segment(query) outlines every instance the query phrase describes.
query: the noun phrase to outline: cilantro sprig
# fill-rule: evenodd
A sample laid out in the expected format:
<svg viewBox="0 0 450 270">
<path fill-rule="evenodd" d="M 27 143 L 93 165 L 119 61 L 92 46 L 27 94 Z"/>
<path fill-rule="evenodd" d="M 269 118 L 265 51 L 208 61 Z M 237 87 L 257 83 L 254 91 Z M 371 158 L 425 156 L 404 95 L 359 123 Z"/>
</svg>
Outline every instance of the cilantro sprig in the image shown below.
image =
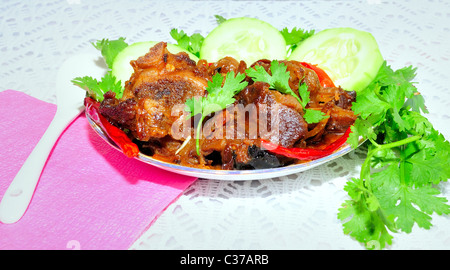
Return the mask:
<svg viewBox="0 0 450 270">
<path fill-rule="evenodd" d="M 279 32 L 283 35 L 283 36 L 286 42 L 287 47 L 288 45 L 287 51 L 287 55 L 288 55 L 303 41 L 311 36 L 315 34 L 315 30 L 309 30 L 309 31 L 299 28 L 295 27 L 291 29 L 291 31 L 286 27 Z"/>
<path fill-rule="evenodd" d="M 450 178 L 450 144 L 420 112 L 427 113 L 423 99 L 411 81 L 415 76 L 415 68 L 407 67 L 394 71 L 385 61 L 374 81 L 364 90 L 357 95 L 356 101 L 351 107 L 358 116 L 348 141 L 353 147 L 357 146 L 359 136 L 368 140 L 367 157 L 362 165 L 359 178 L 352 178 L 343 189 L 348 192 L 350 199 L 344 202 L 339 210 L 338 216 L 343 222 L 344 232 L 362 243 L 366 244 L 369 249 L 378 248 L 382 249 L 387 245 L 391 245 L 393 237 L 391 233 L 401 232 L 410 233 L 414 225 L 427 229 L 431 228 L 431 216 L 434 212 L 439 215 L 450 213 L 450 207 L 435 185 Z"/>
<path fill-rule="evenodd" d="M 197 124 L 196 133 L 196 146 L 197 154 L 200 155 L 200 150 L 199 142 L 203 120 L 209 115 L 213 113 L 224 109 L 235 101 L 234 96 L 246 87 L 248 83 L 244 80 L 246 75 L 239 72 L 236 76 L 233 70 L 226 74 L 225 78 L 220 73 L 216 73 L 208 83 L 206 89 L 208 93 L 206 97 L 193 97 L 185 101 L 185 111 L 190 112 L 190 118 L 200 113 L 201 117 Z"/>
<path fill-rule="evenodd" d="M 301 100 L 301 104 L 304 109 L 304 113 L 303 117 L 306 122 L 310 124 L 313 123 L 317 123 L 329 117 L 330 116 L 326 115 L 323 111 L 306 108 L 306 107 L 310 100 L 310 93 L 308 90 L 308 85 L 304 83 L 300 83 L 299 88 L 299 93 Z"/>
<path fill-rule="evenodd" d="M 220 15 L 214 15 L 214 16 L 216 19 L 216 23 L 219 25 L 227 20 L 226 18 Z"/>
<path fill-rule="evenodd" d="M 306 105 L 310 102 L 310 93 L 307 88 L 307 85 L 303 83 L 299 85 L 299 95 L 296 94 L 291 88 L 289 84 L 290 74 L 287 70 L 287 66 L 285 64 L 275 60 L 271 62 L 270 70 L 272 74 L 270 74 L 261 66 L 256 66 L 252 68 L 249 68 L 244 72 L 255 81 L 259 81 L 264 82 L 269 84 L 269 88 L 277 90 L 282 93 L 287 94 L 293 95 L 302 106 L 305 113 L 303 117 L 307 123 L 316 123 L 328 117 L 323 112 L 316 110 L 310 109 L 306 109 Z"/>
<path fill-rule="evenodd" d="M 114 60 L 118 53 L 128 46 L 128 45 L 122 37 L 116 40 L 103 39 L 92 43 L 93 46 L 100 51 L 108 67 L 108 71 L 100 80 L 100 81 L 90 76 L 78 77 L 74 78 L 71 82 L 80 87 L 86 90 L 89 95 L 97 101 L 101 102 L 104 98 L 103 96 L 107 91 L 112 91 L 116 94 L 116 98 L 121 98 L 124 90 L 122 86 L 120 81 L 117 81 L 117 78 L 113 75 L 111 71 Z"/>
<path fill-rule="evenodd" d="M 121 37 L 119 39 L 115 40 L 104 39 L 91 43 L 94 47 L 100 51 L 108 67 L 111 69 L 112 67 L 113 62 L 118 53 L 128 46 L 129 45 L 125 42 L 125 38 Z"/>
<path fill-rule="evenodd" d="M 193 54 L 198 57 L 200 57 L 200 50 L 202 46 L 204 39 L 204 37 L 199 33 L 195 33 L 191 35 L 186 34 L 183 30 L 180 30 L 173 28 L 170 32 L 171 37 L 176 41 L 177 41 L 177 45 Z"/>
<path fill-rule="evenodd" d="M 116 81 L 116 77 L 112 75 L 111 70 L 102 77 L 100 81 L 96 79 L 89 76 L 79 77 L 74 78 L 71 82 L 80 87 L 86 90 L 91 97 L 100 102 L 104 99 L 103 95 L 110 90 L 116 93 L 116 97 L 119 98 L 123 95 L 123 88 L 120 81 Z"/>
</svg>

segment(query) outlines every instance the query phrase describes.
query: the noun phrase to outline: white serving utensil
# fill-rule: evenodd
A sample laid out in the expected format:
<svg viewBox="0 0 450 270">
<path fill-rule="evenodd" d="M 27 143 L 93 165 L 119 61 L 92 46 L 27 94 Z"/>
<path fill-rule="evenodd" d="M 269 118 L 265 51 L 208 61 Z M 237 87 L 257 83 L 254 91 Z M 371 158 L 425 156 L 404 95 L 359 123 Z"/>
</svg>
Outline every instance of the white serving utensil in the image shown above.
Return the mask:
<svg viewBox="0 0 450 270">
<path fill-rule="evenodd" d="M 0 222 L 7 224 L 15 223 L 23 216 L 26 211 L 31 200 L 43 169 L 50 153 L 58 139 L 65 129 L 84 109 L 83 100 L 85 96 L 86 92 L 82 89 L 71 82 L 72 79 L 78 76 L 91 76 L 95 78 L 100 78 L 105 69 L 98 67 L 103 64 L 99 59 L 99 54 L 89 53 L 85 53 L 68 58 L 61 67 L 58 73 L 56 83 L 56 101 L 57 109 L 54 117 L 48 128 L 23 165 L 15 177 L 6 191 L 0 203 Z"/>
</svg>

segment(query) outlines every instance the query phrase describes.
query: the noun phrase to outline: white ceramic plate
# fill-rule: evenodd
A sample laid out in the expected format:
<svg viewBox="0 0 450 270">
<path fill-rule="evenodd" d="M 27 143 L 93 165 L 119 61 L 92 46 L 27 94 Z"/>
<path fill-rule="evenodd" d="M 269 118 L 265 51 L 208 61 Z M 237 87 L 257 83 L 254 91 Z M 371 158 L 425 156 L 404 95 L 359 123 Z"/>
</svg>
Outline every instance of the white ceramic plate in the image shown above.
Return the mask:
<svg viewBox="0 0 450 270">
<path fill-rule="evenodd" d="M 301 172 L 315 167 L 340 157 L 348 153 L 353 150 L 349 144 L 345 144 L 332 154 L 323 158 L 304 163 L 282 167 L 266 169 L 248 170 L 220 170 L 202 169 L 183 166 L 162 161 L 155 159 L 150 156 L 141 153 L 135 158 L 150 165 L 179 174 L 201 178 L 207 179 L 226 180 L 251 180 L 273 178 Z M 87 112 L 86 116 L 91 126 L 98 135 L 114 148 L 121 152 L 122 151 L 95 122 Z"/>
</svg>

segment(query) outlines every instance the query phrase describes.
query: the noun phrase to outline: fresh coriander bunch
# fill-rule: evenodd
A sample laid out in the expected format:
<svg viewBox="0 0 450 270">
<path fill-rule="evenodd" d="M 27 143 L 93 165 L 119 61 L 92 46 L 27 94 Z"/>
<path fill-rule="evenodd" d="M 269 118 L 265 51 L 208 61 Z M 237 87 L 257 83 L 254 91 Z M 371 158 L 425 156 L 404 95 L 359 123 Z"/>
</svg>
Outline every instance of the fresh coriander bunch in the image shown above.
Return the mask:
<svg viewBox="0 0 450 270">
<path fill-rule="evenodd" d="M 439 215 L 450 213 L 450 208 L 446 198 L 440 196 L 438 184 L 450 179 L 450 143 L 433 126 L 423 114 L 428 113 L 423 98 L 411 81 L 415 76 L 416 68 L 406 67 L 395 71 L 384 62 L 373 82 L 364 90 L 358 94 L 352 108 L 358 116 L 348 141 L 353 147 L 357 147 L 359 136 L 367 140 L 367 156 L 361 168 L 360 177 L 349 180 L 344 189 L 348 192 L 350 199 L 344 202 L 339 210 L 338 216 L 343 222 L 344 232 L 350 235 L 370 249 L 378 248 L 382 249 L 387 245 L 391 245 L 393 237 L 391 233 L 401 232 L 410 233 L 414 225 L 428 230 L 431 226 L 431 215 L 435 213 Z"/>
</svg>

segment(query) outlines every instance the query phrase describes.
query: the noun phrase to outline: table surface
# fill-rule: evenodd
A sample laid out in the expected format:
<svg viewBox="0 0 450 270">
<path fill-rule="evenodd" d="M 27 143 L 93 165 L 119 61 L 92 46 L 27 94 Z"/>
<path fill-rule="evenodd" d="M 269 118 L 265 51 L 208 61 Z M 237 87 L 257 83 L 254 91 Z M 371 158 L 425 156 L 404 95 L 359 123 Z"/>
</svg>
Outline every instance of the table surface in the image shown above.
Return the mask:
<svg viewBox="0 0 450 270">
<path fill-rule="evenodd" d="M 279 29 L 296 27 L 320 30 L 333 27 L 348 26 L 371 32 L 377 40 L 384 58 L 394 69 L 411 65 L 418 68 L 416 79 L 419 90 L 425 98 L 430 113 L 426 116 L 446 138 L 450 138 L 449 112 L 450 102 L 449 76 L 450 44 L 450 5 L 448 1 L 426 1 L 422 0 L 402 1 L 369 0 L 361 1 L 111 1 L 64 0 L 17 1 L 3 0 L 0 9 L 0 90 L 15 89 L 45 101 L 55 103 L 55 79 L 60 65 L 68 58 L 92 49 L 90 42 L 99 39 L 125 37 L 129 43 L 148 40 L 172 42 L 169 32 L 173 28 L 181 29 L 190 34 L 197 32 L 205 35 L 217 25 L 214 14 L 229 18 L 243 16 L 257 17 L 269 22 Z M 271 179 L 247 181 L 225 181 L 200 179 L 183 193 L 130 248 L 135 249 L 364 249 L 362 245 L 343 233 L 342 224 L 337 218 L 338 207 L 348 198 L 343 188 L 348 179 L 358 176 L 365 152 L 357 150 L 340 158 L 305 172 Z M 427 231 L 415 226 L 411 234 L 399 233 L 394 235 L 394 243 L 387 249 L 450 249 L 450 217 L 433 215 L 433 227 Z M 443 195 L 450 200 L 450 182 L 439 185 Z"/>
</svg>

